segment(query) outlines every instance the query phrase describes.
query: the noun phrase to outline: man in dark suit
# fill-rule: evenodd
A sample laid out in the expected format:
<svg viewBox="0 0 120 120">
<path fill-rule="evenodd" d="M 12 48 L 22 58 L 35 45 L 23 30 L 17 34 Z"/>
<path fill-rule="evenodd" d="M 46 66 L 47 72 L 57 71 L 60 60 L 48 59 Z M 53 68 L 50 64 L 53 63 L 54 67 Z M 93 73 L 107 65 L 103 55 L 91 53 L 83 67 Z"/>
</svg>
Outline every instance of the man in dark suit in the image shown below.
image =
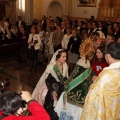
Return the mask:
<svg viewBox="0 0 120 120">
<path fill-rule="evenodd" d="M 82 21 L 79 20 L 77 24 L 77 28 L 79 31 L 81 35 L 83 30 L 82 25 L 83 25 Z"/>
<path fill-rule="evenodd" d="M 66 34 L 66 27 L 65 22 L 62 22 L 61 25 L 61 29 L 64 34 Z"/>
<path fill-rule="evenodd" d="M 42 26 L 44 31 L 46 31 L 46 26 L 47 28 L 46 21 L 46 16 L 44 14 L 42 17 Z"/>
<path fill-rule="evenodd" d="M 119 23 L 117 22 L 115 22 L 113 26 L 115 33 L 114 31 L 115 41 L 117 41 L 120 35 L 120 30 Z"/>
<path fill-rule="evenodd" d="M 26 28 L 26 23 L 23 21 L 21 16 L 18 16 L 18 21 L 16 23 L 17 28 L 19 31 L 20 26 L 24 26 L 25 30 Z"/>
<path fill-rule="evenodd" d="M 107 27 L 105 26 L 103 21 L 98 21 L 98 29 L 102 31 L 106 37 L 107 34 Z"/>
<path fill-rule="evenodd" d="M 92 24 L 90 21 L 88 21 L 87 26 L 87 32 L 89 36 L 92 31 L 93 31 Z"/>
</svg>

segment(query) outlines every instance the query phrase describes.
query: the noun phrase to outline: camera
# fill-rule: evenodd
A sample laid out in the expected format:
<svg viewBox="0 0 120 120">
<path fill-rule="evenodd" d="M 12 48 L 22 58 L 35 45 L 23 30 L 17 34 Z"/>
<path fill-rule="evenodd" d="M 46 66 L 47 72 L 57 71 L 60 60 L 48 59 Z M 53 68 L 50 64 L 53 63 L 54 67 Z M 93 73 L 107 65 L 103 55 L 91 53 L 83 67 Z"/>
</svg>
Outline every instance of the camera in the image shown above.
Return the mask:
<svg viewBox="0 0 120 120">
<path fill-rule="evenodd" d="M 0 92 L 1 94 L 4 90 L 4 87 L 9 85 L 10 84 L 9 79 L 10 78 L 7 78 L 0 81 Z"/>
</svg>

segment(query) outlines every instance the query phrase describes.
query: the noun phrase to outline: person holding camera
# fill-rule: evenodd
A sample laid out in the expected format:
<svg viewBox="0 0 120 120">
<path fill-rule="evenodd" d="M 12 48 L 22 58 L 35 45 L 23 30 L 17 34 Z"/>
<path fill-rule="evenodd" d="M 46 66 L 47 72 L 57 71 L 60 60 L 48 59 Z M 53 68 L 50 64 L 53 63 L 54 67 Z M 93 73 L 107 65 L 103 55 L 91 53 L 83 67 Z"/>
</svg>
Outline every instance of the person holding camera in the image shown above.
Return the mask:
<svg viewBox="0 0 120 120">
<path fill-rule="evenodd" d="M 32 97 L 29 92 L 25 91 L 23 91 L 22 90 L 21 95 L 17 93 L 9 91 L 10 92 L 5 92 L 0 95 L 0 120 L 50 120 L 50 118 L 48 114 L 43 107 L 34 100 L 33 101 Z M 25 108 L 26 108 L 28 107 L 29 112 L 30 110 L 31 115 L 27 116 L 23 116 L 22 113 Z"/>
</svg>

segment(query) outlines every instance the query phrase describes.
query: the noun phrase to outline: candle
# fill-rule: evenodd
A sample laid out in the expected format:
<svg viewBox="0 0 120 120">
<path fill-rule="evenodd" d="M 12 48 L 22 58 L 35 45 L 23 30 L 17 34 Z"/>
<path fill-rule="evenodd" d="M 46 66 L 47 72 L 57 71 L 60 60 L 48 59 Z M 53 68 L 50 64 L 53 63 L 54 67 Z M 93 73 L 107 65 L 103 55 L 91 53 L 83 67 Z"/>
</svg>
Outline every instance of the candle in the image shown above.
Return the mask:
<svg viewBox="0 0 120 120">
<path fill-rule="evenodd" d="M 106 15 L 106 6 L 104 12 L 104 18 Z"/>
<path fill-rule="evenodd" d="M 114 8 L 112 8 L 112 18 L 114 13 Z"/>
<path fill-rule="evenodd" d="M 109 7 L 108 9 L 108 18 L 109 16 Z"/>
</svg>

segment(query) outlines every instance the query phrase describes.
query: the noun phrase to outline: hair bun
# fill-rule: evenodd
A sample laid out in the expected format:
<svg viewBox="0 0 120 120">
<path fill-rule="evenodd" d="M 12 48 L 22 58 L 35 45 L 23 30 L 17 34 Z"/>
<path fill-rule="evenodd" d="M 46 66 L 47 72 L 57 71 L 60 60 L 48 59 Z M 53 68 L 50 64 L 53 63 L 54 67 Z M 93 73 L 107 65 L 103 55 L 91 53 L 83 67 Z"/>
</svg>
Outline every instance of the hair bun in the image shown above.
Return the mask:
<svg viewBox="0 0 120 120">
<path fill-rule="evenodd" d="M 92 39 L 87 38 L 85 39 L 84 40 L 81 44 L 80 48 L 79 52 L 80 50 L 80 57 L 84 57 L 88 59 L 89 60 L 91 60 L 93 58 L 93 54 L 95 50 L 94 49 L 94 44 Z"/>
</svg>

